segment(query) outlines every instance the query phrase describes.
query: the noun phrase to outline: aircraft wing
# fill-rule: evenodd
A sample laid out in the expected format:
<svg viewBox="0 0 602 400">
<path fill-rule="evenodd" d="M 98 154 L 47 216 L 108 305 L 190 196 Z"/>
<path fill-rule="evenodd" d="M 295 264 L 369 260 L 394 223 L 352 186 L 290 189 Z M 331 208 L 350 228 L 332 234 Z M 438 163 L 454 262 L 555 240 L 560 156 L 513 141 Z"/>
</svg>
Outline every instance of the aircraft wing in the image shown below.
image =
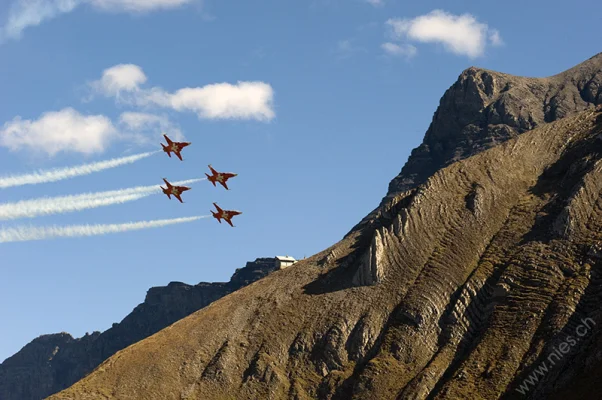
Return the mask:
<svg viewBox="0 0 602 400">
<path fill-rule="evenodd" d="M 173 143 L 168 137 L 165 133 L 164 135 L 163 135 L 166 140 L 169 146 L 170 145 Z"/>
<path fill-rule="evenodd" d="M 174 154 L 177 156 L 182 162 L 183 160 L 181 156 L 179 151 Z"/>
</svg>

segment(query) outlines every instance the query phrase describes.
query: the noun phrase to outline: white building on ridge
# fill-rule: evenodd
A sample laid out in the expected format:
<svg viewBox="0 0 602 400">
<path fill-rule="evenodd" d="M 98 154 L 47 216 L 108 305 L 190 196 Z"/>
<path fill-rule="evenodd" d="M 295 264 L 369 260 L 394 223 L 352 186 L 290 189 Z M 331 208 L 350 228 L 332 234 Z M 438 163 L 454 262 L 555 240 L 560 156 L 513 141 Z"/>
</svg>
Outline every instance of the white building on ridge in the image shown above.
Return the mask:
<svg viewBox="0 0 602 400">
<path fill-rule="evenodd" d="M 287 256 L 276 256 L 276 264 L 278 268 L 279 269 L 283 269 L 297 262 L 293 257 Z"/>
</svg>

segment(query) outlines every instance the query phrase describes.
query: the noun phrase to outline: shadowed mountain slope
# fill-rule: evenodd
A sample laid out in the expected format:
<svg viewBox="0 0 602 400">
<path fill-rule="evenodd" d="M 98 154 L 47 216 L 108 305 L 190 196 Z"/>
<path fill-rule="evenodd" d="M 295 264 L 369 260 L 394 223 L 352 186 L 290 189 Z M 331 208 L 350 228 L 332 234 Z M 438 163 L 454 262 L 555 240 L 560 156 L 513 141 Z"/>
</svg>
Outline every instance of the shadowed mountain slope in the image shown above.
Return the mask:
<svg viewBox="0 0 602 400">
<path fill-rule="evenodd" d="M 276 269 L 275 258 L 260 258 L 252 262 L 248 262 L 244 268 L 237 269 L 229 282 L 206 283 L 202 282 L 196 285 L 189 285 L 179 282 L 172 282 L 165 287 L 154 287 L 148 290 L 144 303 L 139 305 L 119 323 L 115 323 L 112 327 L 103 333 L 95 332 L 76 339 L 67 333 L 44 335 L 33 340 L 17 353 L 0 364 L 0 400 L 39 400 L 66 388 L 79 380 L 116 352 L 157 332 L 176 321 L 198 310 L 216 300 L 240 288 L 265 276 Z"/>
<path fill-rule="evenodd" d="M 602 108 L 585 110 L 506 139 L 501 144 L 436 171 L 422 183 L 407 190 L 395 191 L 372 218 L 332 247 L 285 270 L 278 271 L 223 298 L 109 358 L 92 373 L 52 399 L 421 399 L 492 399 L 520 397 L 519 388 L 541 399 L 576 382 L 578 369 L 570 367 L 581 358 L 596 366 L 602 357 L 600 345 L 602 253 Z M 590 330 L 532 386 L 522 387 L 525 379 L 589 318 Z"/>
</svg>

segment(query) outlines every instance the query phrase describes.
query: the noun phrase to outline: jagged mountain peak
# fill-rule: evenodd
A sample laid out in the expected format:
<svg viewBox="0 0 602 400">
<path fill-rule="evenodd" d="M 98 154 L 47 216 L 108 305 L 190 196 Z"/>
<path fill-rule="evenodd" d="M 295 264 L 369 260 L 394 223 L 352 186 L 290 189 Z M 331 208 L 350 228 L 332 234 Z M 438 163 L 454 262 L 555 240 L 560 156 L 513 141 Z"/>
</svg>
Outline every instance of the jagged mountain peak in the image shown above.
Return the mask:
<svg viewBox="0 0 602 400">
<path fill-rule="evenodd" d="M 399 174 L 390 181 L 386 195 L 378 206 L 353 228 L 350 233 L 363 228 L 391 206 L 390 202 L 399 194 L 418 186 L 440 169 L 454 162 L 472 156 L 539 126 L 590 108 L 602 103 L 602 52 L 569 69 L 549 77 L 538 78 L 517 76 L 472 66 L 463 71 L 442 97 L 421 145 L 411 151 L 411 155 Z"/>
<path fill-rule="evenodd" d="M 544 123 L 553 121 L 602 103 L 602 52 L 576 66 L 551 77 L 543 78 L 533 78 L 521 77 L 483 69 L 471 67 L 462 72 L 457 80 L 444 94 L 427 131 L 422 145 L 412 152 L 412 156 L 398 177 L 391 182 L 389 189 L 389 195 L 405 190 L 421 182 L 441 167 L 457 160 L 465 158 Z"/>
</svg>

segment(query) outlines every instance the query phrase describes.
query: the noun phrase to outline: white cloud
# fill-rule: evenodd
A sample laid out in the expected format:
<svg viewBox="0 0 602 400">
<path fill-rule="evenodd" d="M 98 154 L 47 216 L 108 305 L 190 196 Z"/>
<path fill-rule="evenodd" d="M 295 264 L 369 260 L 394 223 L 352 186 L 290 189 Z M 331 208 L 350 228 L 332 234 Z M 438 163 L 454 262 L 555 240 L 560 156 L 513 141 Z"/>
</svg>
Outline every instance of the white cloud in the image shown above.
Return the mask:
<svg viewBox="0 0 602 400">
<path fill-rule="evenodd" d="M 502 39 L 498 30 L 494 29 L 491 29 L 490 31 L 489 38 L 493 46 L 500 46 L 504 44 Z"/>
<path fill-rule="evenodd" d="M 365 1 L 373 6 L 377 7 L 385 5 L 384 4 L 384 0 L 365 0 Z"/>
<path fill-rule="evenodd" d="M 336 48 L 336 52 L 339 58 L 343 59 L 348 58 L 357 53 L 364 52 L 367 50 L 365 48 L 354 45 L 352 40 L 340 40 L 337 44 Z"/>
<path fill-rule="evenodd" d="M 408 58 L 410 58 L 416 55 L 417 51 L 416 47 L 412 45 L 408 44 L 403 44 L 399 45 L 391 42 L 382 43 L 381 47 L 384 51 L 391 55 L 396 56 L 402 56 Z"/>
<path fill-rule="evenodd" d="M 101 11 L 121 12 L 130 13 L 144 13 L 159 10 L 173 9 L 199 0 L 16 0 L 9 11 L 7 23 L 0 30 L 0 39 L 4 37 L 15 39 L 20 38 L 24 29 L 41 24 L 44 21 L 72 11 L 81 4 L 88 4 Z"/>
<path fill-rule="evenodd" d="M 56 17 L 61 14 L 67 13 L 72 11 L 80 4 L 82 0 L 20 0 L 13 4 L 9 12 L 8 19 L 6 23 L 0 32 L 0 37 L 5 37 L 17 39 L 21 37 L 24 29 L 30 26 L 38 26 L 42 21 Z"/>
<path fill-rule="evenodd" d="M 140 85 L 146 82 L 147 77 L 139 66 L 132 64 L 120 64 L 104 70 L 101 79 L 92 83 L 94 90 L 108 96 L 119 96 L 122 91 L 132 91 L 138 89 Z"/>
<path fill-rule="evenodd" d="M 130 64 L 122 64 L 105 70 L 100 80 L 95 81 L 90 84 L 93 91 L 110 97 L 115 96 L 118 101 L 141 107 L 159 107 L 171 109 L 177 111 L 188 111 L 195 112 L 199 118 L 212 119 L 243 119 L 270 120 L 276 117 L 272 107 L 274 93 L 271 86 L 263 82 L 237 82 L 237 84 L 223 83 L 211 84 L 201 87 L 186 87 L 170 93 L 159 87 L 153 87 L 149 89 L 140 88 L 140 84 L 145 82 L 146 77 L 140 67 Z"/>
<path fill-rule="evenodd" d="M 77 152 L 85 154 L 99 153 L 105 150 L 111 141 L 116 140 L 133 142 L 139 145 L 157 144 L 164 132 L 177 141 L 185 140 L 181 130 L 167 115 L 135 111 L 123 112 L 114 125 L 109 118 L 102 115 L 83 115 L 70 107 L 62 110 L 44 113 L 36 120 L 25 120 L 18 116 L 0 127 L 0 145 L 14 151 L 26 149 L 46 153 L 52 157 L 60 152 Z M 156 107 L 179 111 L 191 111 L 197 113 L 200 118 L 215 119 L 244 119 L 271 120 L 276 116 L 272 108 L 273 91 L 270 85 L 262 82 L 239 82 L 235 84 L 221 83 L 192 88 L 184 88 L 171 93 L 157 87 L 146 89 L 139 87 L 148 80 L 141 68 L 132 64 L 121 64 L 105 70 L 99 80 L 89 84 L 94 93 L 116 98 L 120 102 L 141 107 Z"/>
<path fill-rule="evenodd" d="M 353 47 L 350 40 L 342 40 L 337 43 L 337 48 L 339 52 L 351 52 L 353 49 Z"/>
<path fill-rule="evenodd" d="M 273 91 L 270 85 L 262 82 L 237 82 L 237 84 L 223 83 L 212 84 L 201 87 L 189 88 L 182 88 L 173 93 L 169 93 L 156 88 L 138 97 L 139 103 L 143 105 L 154 105 L 171 108 L 177 111 L 191 111 L 197 113 L 199 118 L 214 119 L 245 119 L 270 120 L 274 118 L 275 114 L 272 108 Z"/>
<path fill-rule="evenodd" d="M 176 8 L 192 2 L 192 0 L 88 0 L 90 4 L 97 8 L 102 10 L 122 12 L 127 12 L 142 13 L 156 10 L 165 9 Z"/>
<path fill-rule="evenodd" d="M 120 115 L 120 124 L 121 124 L 134 131 L 138 131 L 149 127 L 158 125 L 163 126 L 170 125 L 167 117 L 158 116 L 153 114 L 134 112 L 125 112 Z"/>
<path fill-rule="evenodd" d="M 164 115 L 159 115 L 137 112 L 125 112 L 120 115 L 119 121 L 119 125 L 121 129 L 125 134 L 130 136 L 139 144 L 148 144 L 152 143 L 156 144 L 158 140 L 163 140 L 162 136 L 165 132 L 172 140 L 182 141 L 185 140 L 181 130 Z"/>
<path fill-rule="evenodd" d="M 478 22 L 471 14 L 454 15 L 441 10 L 435 10 L 427 14 L 411 19 L 390 19 L 386 23 L 391 30 L 392 36 L 398 40 L 412 40 L 425 43 L 441 43 L 447 51 L 460 55 L 465 55 L 471 58 L 475 58 L 483 55 L 487 42 L 487 34 L 493 45 L 501 44 L 501 36 L 497 30 L 489 28 L 487 24 Z"/>
<path fill-rule="evenodd" d="M 100 115 L 86 116 L 71 108 L 66 108 L 62 110 L 44 113 L 36 120 L 24 120 L 20 117 L 16 117 L 0 128 L 0 145 L 14 151 L 27 149 L 46 153 L 52 157 L 60 152 L 77 152 L 87 154 L 104 152 L 110 142 L 115 140 L 133 142 L 138 145 L 147 145 L 151 144 L 157 146 L 159 141 L 163 140 L 162 134 L 166 133 L 173 139 L 180 141 L 185 139 L 179 127 L 170 121 L 166 115 L 159 115 L 137 112 L 125 112 L 121 114 L 118 121 L 114 125 L 108 117 Z"/>
<path fill-rule="evenodd" d="M 60 152 L 78 152 L 86 154 L 98 153 L 104 151 L 109 142 L 117 135 L 117 131 L 108 117 L 100 115 L 85 116 L 70 107 L 59 111 L 43 113 L 37 120 L 24 120 L 20 117 L 16 117 L 11 121 L 7 122 L 0 130 L 0 145 L 8 148 L 13 151 L 28 149 L 45 152 L 52 157 Z"/>
</svg>

